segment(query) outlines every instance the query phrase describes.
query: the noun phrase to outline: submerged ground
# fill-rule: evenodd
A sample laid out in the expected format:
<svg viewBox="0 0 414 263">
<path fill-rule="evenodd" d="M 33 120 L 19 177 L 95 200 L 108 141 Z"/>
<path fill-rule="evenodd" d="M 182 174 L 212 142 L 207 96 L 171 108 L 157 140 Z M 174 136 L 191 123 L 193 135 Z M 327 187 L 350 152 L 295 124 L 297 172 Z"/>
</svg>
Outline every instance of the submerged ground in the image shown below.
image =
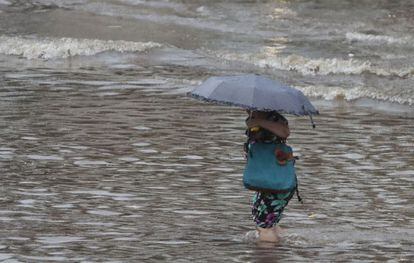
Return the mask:
<svg viewBox="0 0 414 263">
<path fill-rule="evenodd" d="M 0 1 L 0 170 L 0 262 L 202 262 L 347 261 L 370 262 L 375 261 L 408 262 L 414 260 L 413 157 L 414 138 L 411 40 L 410 5 L 402 1 L 363 2 L 299 1 L 202 1 L 196 4 L 184 1 L 74 1 Z M 285 231 L 282 243 L 272 245 L 256 244 L 250 212 L 251 193 L 242 187 L 244 127 L 245 112 L 241 109 L 202 103 L 184 96 L 196 85 L 210 76 L 251 72 L 260 73 L 283 81 L 305 92 L 322 114 L 314 118 L 318 127 L 312 129 L 308 118 L 288 116 L 292 133 L 289 142 L 300 159 L 297 165 L 304 206 L 292 199 L 280 224 Z"/>
</svg>

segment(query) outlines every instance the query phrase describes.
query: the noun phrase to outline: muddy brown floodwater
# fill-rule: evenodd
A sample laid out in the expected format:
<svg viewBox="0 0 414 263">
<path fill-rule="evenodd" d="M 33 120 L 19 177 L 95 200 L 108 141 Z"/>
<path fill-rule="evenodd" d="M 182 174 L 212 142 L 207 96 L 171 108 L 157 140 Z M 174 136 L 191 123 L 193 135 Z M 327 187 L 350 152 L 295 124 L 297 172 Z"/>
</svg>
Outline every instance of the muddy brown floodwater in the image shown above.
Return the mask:
<svg viewBox="0 0 414 263">
<path fill-rule="evenodd" d="M 137 68 L 130 77 L 84 69 L 73 72 L 34 68 L 20 72 L 5 72 L 4 86 L 0 93 L 0 158 L 1 180 L 0 205 L 0 260 L 7 262 L 113 262 L 138 261 L 159 262 L 273 262 L 278 259 L 293 261 L 309 261 L 408 262 L 414 259 L 413 183 L 414 167 L 413 149 L 414 127 L 412 119 L 346 104 L 315 102 L 322 114 L 315 118 L 318 127 L 313 131 L 307 118 L 288 116 L 292 133 L 289 142 L 300 157 L 297 166 L 304 206 L 292 199 L 281 222 L 285 232 L 281 243 L 274 245 L 257 244 L 253 234 L 254 226 L 250 216 L 250 200 L 252 193 L 243 188 L 241 179 L 244 162 L 242 151 L 245 113 L 239 109 L 202 103 L 186 97 L 181 85 L 168 81 L 168 77 L 178 74 L 168 67 Z M 165 78 L 150 78 L 154 71 Z"/>
</svg>

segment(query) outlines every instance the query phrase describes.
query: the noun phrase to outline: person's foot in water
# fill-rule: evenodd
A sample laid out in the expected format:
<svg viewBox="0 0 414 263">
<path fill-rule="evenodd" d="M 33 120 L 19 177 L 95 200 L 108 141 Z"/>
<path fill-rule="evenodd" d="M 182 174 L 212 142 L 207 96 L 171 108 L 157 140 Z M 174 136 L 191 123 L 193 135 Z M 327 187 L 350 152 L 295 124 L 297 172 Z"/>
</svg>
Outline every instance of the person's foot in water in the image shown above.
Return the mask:
<svg viewBox="0 0 414 263">
<path fill-rule="evenodd" d="M 259 241 L 268 242 L 275 242 L 273 243 L 279 242 L 281 238 L 280 239 L 281 228 L 277 226 L 269 228 L 265 228 L 257 227 L 257 228 L 259 235 Z"/>
</svg>

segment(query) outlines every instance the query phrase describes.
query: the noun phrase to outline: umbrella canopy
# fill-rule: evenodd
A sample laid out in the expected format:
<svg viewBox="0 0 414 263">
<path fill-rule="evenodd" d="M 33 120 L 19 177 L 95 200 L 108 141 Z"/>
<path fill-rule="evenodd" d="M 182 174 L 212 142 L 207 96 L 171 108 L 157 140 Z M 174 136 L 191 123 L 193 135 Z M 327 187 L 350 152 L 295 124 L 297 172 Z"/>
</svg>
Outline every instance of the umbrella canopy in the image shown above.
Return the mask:
<svg viewBox="0 0 414 263">
<path fill-rule="evenodd" d="M 276 111 L 283 113 L 298 115 L 314 115 L 319 113 L 310 102 L 304 94 L 300 91 L 276 81 L 257 74 L 248 74 L 246 75 L 211 77 L 199 86 L 189 93 L 191 96 L 201 100 L 243 107 L 247 109 L 265 111 Z"/>
</svg>

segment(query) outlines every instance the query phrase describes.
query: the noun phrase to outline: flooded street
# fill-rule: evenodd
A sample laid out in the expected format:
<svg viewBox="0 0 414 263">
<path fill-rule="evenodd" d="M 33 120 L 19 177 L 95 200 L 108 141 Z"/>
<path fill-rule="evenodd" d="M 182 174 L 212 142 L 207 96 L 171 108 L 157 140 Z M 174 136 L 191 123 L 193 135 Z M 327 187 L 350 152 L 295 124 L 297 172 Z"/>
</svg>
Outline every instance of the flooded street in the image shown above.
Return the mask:
<svg viewBox="0 0 414 263">
<path fill-rule="evenodd" d="M 414 262 L 414 51 L 413 2 L 400 0 L 332 1 L 328 0 L 268 1 L 112 0 L 0 0 L 0 263 L 38 262 L 318 262 Z M 246 113 L 241 109 L 204 103 L 188 98 L 186 94 L 209 77 L 247 73 L 260 74 L 301 90 L 322 114 L 314 117 L 317 127 L 313 130 L 307 117 L 288 116 L 291 132 L 288 142 L 298 157 L 297 170 L 303 205 L 293 197 L 280 224 L 284 230 L 282 241 L 277 244 L 258 243 L 251 215 L 250 200 L 253 194 L 242 186 L 244 133 Z"/>
<path fill-rule="evenodd" d="M 413 259 L 413 210 L 412 203 L 414 126 L 410 118 L 340 103 L 314 102 L 323 114 L 315 118 L 318 127 L 313 131 L 308 118 L 288 116 L 292 132 L 289 142 L 300 157 L 297 165 L 301 193 L 306 204 L 302 205 L 293 198 L 280 225 L 285 229 L 283 241 L 276 245 L 256 245 L 250 213 L 250 200 L 252 193 L 243 188 L 241 179 L 244 162 L 242 151 L 245 113 L 240 109 L 201 103 L 185 96 L 193 77 L 200 78 L 189 68 L 176 69 L 166 66 L 148 66 L 126 70 L 81 69 L 67 72 L 45 68 L 28 68 L 15 72 L 4 72 L 6 88 L 1 91 L 1 133 L 0 162 L 2 173 L 0 224 L 0 260 L 7 262 L 122 262 L 126 261 L 211 262 L 273 262 L 277 259 L 296 261 L 388 261 L 408 262 Z M 178 74 L 187 76 L 187 83 L 173 78 Z M 150 77 L 156 72 L 157 78 Z"/>
</svg>

